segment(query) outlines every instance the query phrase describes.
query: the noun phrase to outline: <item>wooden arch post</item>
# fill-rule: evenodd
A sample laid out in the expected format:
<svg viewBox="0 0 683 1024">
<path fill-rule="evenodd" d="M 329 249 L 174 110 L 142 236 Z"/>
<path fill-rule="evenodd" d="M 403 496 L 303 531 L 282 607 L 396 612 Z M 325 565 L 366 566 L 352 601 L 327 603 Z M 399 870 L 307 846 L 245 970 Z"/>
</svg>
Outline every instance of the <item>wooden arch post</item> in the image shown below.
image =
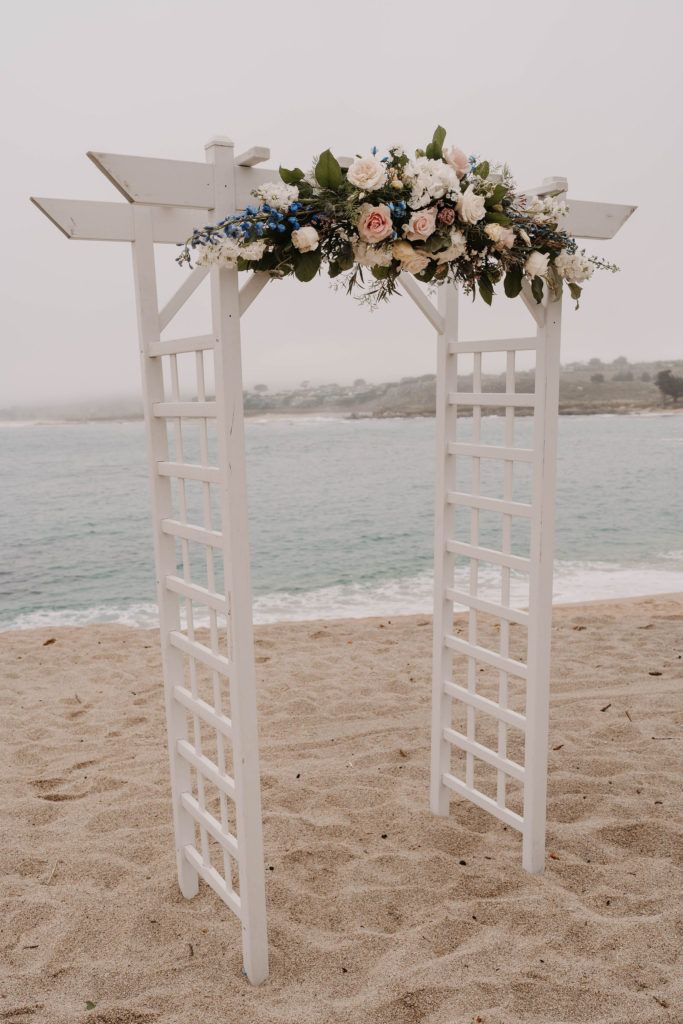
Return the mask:
<svg viewBox="0 0 683 1024">
<path fill-rule="evenodd" d="M 154 244 L 184 242 L 204 215 L 210 222 L 247 206 L 254 189 L 278 176 L 257 166 L 270 158 L 270 150 L 256 146 L 235 158 L 232 140 L 217 137 L 207 144 L 204 164 L 90 152 L 89 157 L 128 201 L 112 203 L 36 198 L 31 200 L 68 238 L 132 243 L 148 457 L 177 866 L 180 889 L 187 899 L 195 895 L 201 877 L 241 921 L 245 972 L 253 984 L 261 983 L 269 975 L 255 688 L 242 392 L 240 319 L 269 280 L 266 274 L 251 274 L 240 290 L 236 269 L 196 267 L 162 308 L 158 303 Z M 453 791 L 522 831 L 524 868 L 538 872 L 543 866 L 554 483 L 559 372 L 560 302 L 535 305 L 526 288 L 523 297 L 538 327 L 532 339 L 464 343 L 458 338 L 457 290 L 443 287 L 437 309 L 410 275 L 403 275 L 401 284 L 437 331 L 437 487 L 433 703 L 432 810 L 445 815 Z M 611 238 L 635 208 L 606 204 L 571 202 L 567 232 L 577 237 Z M 210 279 L 212 330 L 208 335 L 169 338 L 164 332 L 207 275 Z M 507 352 L 506 392 L 493 396 L 483 391 L 481 359 L 488 352 Z M 536 353 L 536 386 L 533 396 L 515 391 L 515 353 L 524 350 Z M 480 597 L 478 567 L 484 561 L 502 567 L 502 600 L 495 604 Z M 503 519 L 500 550 L 484 549 L 479 542 L 479 513 L 494 510 Z M 483 436 L 482 410 L 491 406 L 505 408 L 505 442 L 491 446 Z M 503 496 L 494 499 L 481 493 L 481 463 L 492 460 L 504 465 Z M 500 647 L 497 652 L 480 643 L 478 615 L 488 613 L 501 619 Z M 530 580 L 528 612 L 517 611 L 510 599 L 511 572 L 526 572 Z M 530 552 L 526 558 L 512 552 L 512 520 L 518 516 L 531 522 Z M 518 445 L 513 414 L 522 406 L 534 411 L 532 446 Z M 526 504 L 512 494 L 516 463 L 532 466 L 532 491 Z M 475 760 L 493 768 L 498 779 L 495 798 L 478 789 Z M 526 661 L 511 656 L 511 626 L 521 625 L 529 632 Z M 476 669 L 482 666 L 499 674 L 496 698 L 478 692 Z M 453 603 L 469 608 L 469 631 L 466 641 L 453 633 Z M 510 707 L 511 679 L 522 680 L 528 692 L 525 715 Z M 514 760 L 505 732 L 510 726 L 525 735 L 524 762 Z M 472 391 L 459 390 L 458 358 L 473 356 Z M 479 740 L 477 714 L 495 721 L 497 744 Z M 472 471 L 469 490 L 457 490 L 456 460 L 470 460 Z M 516 811 L 506 804 L 507 780 L 523 784 L 522 807 Z M 465 542 L 454 532 L 453 515 L 470 514 L 470 536 Z M 459 556 L 469 564 L 469 581 L 456 587 L 452 571 Z M 561 192 L 567 183 L 554 178 L 528 193 Z M 453 729 L 453 703 L 465 708 L 464 730 Z M 454 746 L 465 757 L 462 779 L 451 764 Z M 466 681 L 454 675 L 453 656 L 464 656 Z M 462 409 L 471 410 L 471 437 L 462 436 Z"/>
</svg>

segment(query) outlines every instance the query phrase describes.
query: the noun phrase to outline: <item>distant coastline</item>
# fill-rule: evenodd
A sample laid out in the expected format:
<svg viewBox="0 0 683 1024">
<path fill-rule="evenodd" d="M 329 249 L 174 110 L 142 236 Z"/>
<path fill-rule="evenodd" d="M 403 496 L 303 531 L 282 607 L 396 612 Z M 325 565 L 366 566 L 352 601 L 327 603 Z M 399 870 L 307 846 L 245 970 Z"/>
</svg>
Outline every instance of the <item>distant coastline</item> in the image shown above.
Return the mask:
<svg viewBox="0 0 683 1024">
<path fill-rule="evenodd" d="M 435 414 L 436 375 L 426 375 L 376 384 L 359 378 L 349 385 L 330 384 L 313 385 L 304 380 L 298 388 L 272 391 L 265 383 L 244 391 L 244 408 L 246 417 L 279 417 L 328 416 L 337 418 L 368 419 L 431 417 Z M 683 375 L 683 360 L 631 363 L 622 356 L 607 365 L 598 359 L 563 366 L 561 370 L 559 411 L 561 415 L 614 415 L 678 413 L 683 411 L 683 404 L 664 400 L 654 381 L 658 372 L 669 368 L 676 375 Z M 130 422 L 142 419 L 142 401 L 135 398 L 55 404 L 28 405 L 0 408 L 0 426 L 39 425 L 104 422 Z M 503 392 L 506 377 L 502 374 L 484 374 L 482 381 L 483 390 L 490 393 Z M 531 392 L 534 387 L 533 373 L 522 371 L 516 375 L 516 390 L 522 393 Z M 472 377 L 465 374 L 460 378 L 463 390 L 472 390 Z M 500 413 L 502 409 L 491 407 L 490 414 Z"/>
</svg>

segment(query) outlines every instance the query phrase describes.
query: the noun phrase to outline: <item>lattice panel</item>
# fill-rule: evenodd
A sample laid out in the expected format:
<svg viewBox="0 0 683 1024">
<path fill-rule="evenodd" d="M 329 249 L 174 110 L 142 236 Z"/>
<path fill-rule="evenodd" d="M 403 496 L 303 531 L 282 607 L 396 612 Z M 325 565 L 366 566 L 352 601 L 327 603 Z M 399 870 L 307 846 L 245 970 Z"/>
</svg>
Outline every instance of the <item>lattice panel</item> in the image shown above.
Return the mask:
<svg viewBox="0 0 683 1024">
<path fill-rule="evenodd" d="M 525 835 L 525 867 L 537 871 L 539 841 L 542 847 L 545 821 L 531 813 L 545 797 L 545 735 L 530 729 L 530 711 L 535 722 L 547 700 L 547 677 L 549 666 L 549 623 L 546 615 L 539 621 L 540 602 L 551 603 L 552 546 L 543 545 L 554 497 L 554 456 L 546 432 L 549 417 L 558 415 L 549 403 L 546 313 L 536 309 L 538 331 L 529 338 L 467 342 L 458 340 L 457 295 L 452 289 L 442 300 L 443 330 L 440 340 L 437 405 L 438 465 L 435 570 L 434 713 L 432 807 L 446 814 L 450 792 L 468 799 Z M 464 624 L 453 612 L 465 608 Z M 559 309 L 553 322 L 559 339 Z M 518 372 L 521 355 L 525 370 Z"/>
<path fill-rule="evenodd" d="M 174 338 L 166 336 L 168 327 L 207 275 L 202 267 L 192 272 L 162 309 L 158 305 L 152 210 L 138 205 L 134 209 L 135 240 L 133 245 L 153 513 L 154 537 L 178 872 L 181 890 L 187 898 L 195 894 L 202 878 L 241 920 L 245 969 L 251 981 L 262 982 L 268 971 L 254 675 L 241 379 L 240 316 L 264 285 L 266 275 L 255 275 L 239 291 L 236 271 L 216 267 L 210 274 L 211 334 Z M 234 171 L 231 146 L 216 146 L 213 179 L 222 203 L 229 205 Z"/>
</svg>

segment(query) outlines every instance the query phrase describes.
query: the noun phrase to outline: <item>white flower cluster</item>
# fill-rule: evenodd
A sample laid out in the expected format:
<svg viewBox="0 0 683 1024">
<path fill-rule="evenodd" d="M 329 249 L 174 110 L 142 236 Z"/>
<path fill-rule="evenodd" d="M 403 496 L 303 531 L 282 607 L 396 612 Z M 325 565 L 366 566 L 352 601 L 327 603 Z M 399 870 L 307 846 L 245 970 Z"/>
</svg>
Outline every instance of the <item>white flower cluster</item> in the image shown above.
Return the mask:
<svg viewBox="0 0 683 1024">
<path fill-rule="evenodd" d="M 411 188 L 411 194 L 408 204 L 412 209 L 419 209 L 429 204 L 432 200 L 441 198 L 450 192 L 460 195 L 459 179 L 454 169 L 442 160 L 432 160 L 426 157 L 417 157 L 406 166 L 406 175 Z"/>
<path fill-rule="evenodd" d="M 387 248 L 366 243 L 359 240 L 353 244 L 354 259 L 361 265 L 367 267 L 372 267 L 377 266 L 384 267 L 388 267 L 392 265 L 393 256 L 391 248 Z"/>
<path fill-rule="evenodd" d="M 288 185 L 283 182 L 268 182 L 252 192 L 255 197 L 276 210 L 283 212 L 287 210 L 292 203 L 297 201 L 299 197 L 299 192 L 296 186 Z"/>
<path fill-rule="evenodd" d="M 580 283 L 590 278 L 594 271 L 594 267 L 586 257 L 578 253 L 572 254 L 566 251 L 564 251 L 555 258 L 554 265 L 560 277 L 571 283 Z"/>
<path fill-rule="evenodd" d="M 266 242 L 262 240 L 257 240 L 242 246 L 238 240 L 229 238 L 219 244 L 203 247 L 200 255 L 197 260 L 197 264 L 207 266 L 215 265 L 222 266 L 232 269 L 236 268 L 238 257 L 250 261 L 257 261 L 261 259 L 266 249 Z"/>
<path fill-rule="evenodd" d="M 551 196 L 544 196 L 534 198 L 529 200 L 525 208 L 525 214 L 537 224 L 556 223 L 568 213 L 568 204 L 564 201 Z"/>
</svg>

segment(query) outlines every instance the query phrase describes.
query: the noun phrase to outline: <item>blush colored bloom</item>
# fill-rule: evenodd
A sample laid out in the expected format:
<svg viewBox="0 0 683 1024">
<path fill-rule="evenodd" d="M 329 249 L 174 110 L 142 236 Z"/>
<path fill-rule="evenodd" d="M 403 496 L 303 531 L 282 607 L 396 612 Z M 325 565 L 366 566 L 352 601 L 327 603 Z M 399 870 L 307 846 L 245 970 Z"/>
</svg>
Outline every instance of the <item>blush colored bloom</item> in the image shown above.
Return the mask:
<svg viewBox="0 0 683 1024">
<path fill-rule="evenodd" d="M 443 225 L 448 226 L 453 225 L 455 218 L 455 211 L 450 207 L 443 207 L 439 212 L 437 218 L 438 222 Z"/>
<path fill-rule="evenodd" d="M 373 206 L 365 203 L 360 209 L 360 215 L 358 223 L 358 232 L 361 240 L 373 244 L 381 241 L 389 236 L 393 230 L 391 213 L 386 205 Z"/>
<path fill-rule="evenodd" d="M 434 207 L 417 211 L 412 214 L 407 225 L 404 225 L 403 232 L 408 240 L 414 241 L 425 240 L 435 231 L 437 212 Z"/>
<path fill-rule="evenodd" d="M 468 158 L 464 152 L 460 149 L 455 147 L 451 147 L 450 151 L 444 152 L 444 158 L 448 164 L 452 167 L 460 180 L 468 171 L 470 167 L 470 163 Z"/>
</svg>

